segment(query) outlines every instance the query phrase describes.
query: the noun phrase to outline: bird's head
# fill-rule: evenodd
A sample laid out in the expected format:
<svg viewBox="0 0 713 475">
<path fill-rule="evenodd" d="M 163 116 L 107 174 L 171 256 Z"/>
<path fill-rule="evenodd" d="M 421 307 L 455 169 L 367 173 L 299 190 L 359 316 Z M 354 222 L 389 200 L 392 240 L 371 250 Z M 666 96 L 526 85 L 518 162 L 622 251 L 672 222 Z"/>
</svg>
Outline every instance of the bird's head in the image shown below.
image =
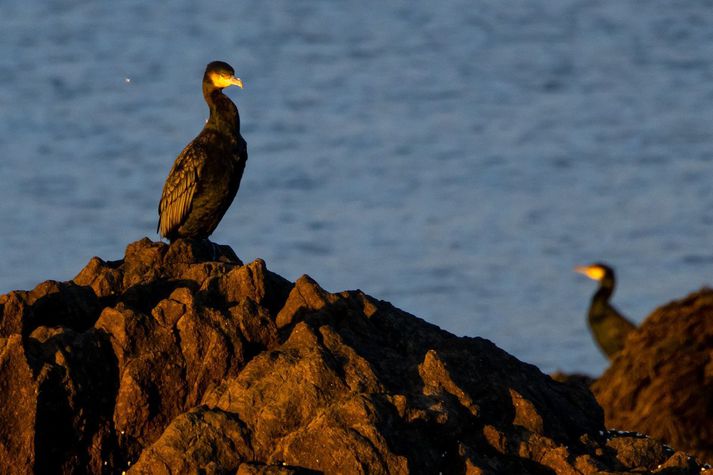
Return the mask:
<svg viewBox="0 0 713 475">
<path fill-rule="evenodd" d="M 236 77 L 234 69 L 228 64 L 222 61 L 214 61 L 207 65 L 203 81 L 208 83 L 216 88 L 221 89 L 234 85 L 243 88 L 243 84 L 240 78 Z"/>
<path fill-rule="evenodd" d="M 582 274 L 595 281 L 600 282 L 606 278 L 613 277 L 614 272 L 612 268 L 605 264 L 601 263 L 596 263 L 588 265 L 575 267 L 574 271 Z"/>
</svg>

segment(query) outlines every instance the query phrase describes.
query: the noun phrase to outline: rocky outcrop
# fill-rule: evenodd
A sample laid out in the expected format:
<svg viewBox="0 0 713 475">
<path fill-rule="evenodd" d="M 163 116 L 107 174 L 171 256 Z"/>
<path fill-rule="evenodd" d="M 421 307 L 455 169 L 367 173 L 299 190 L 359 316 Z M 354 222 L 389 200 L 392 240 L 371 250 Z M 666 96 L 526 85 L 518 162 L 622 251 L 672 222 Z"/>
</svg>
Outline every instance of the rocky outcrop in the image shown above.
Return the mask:
<svg viewBox="0 0 713 475">
<path fill-rule="evenodd" d="M 94 257 L 71 283 L 46 282 L 30 292 L 12 292 L 0 298 L 0 464 L 7 473 L 218 473 L 258 474 L 323 473 L 698 473 L 697 462 L 639 434 L 606 432 L 603 413 L 586 387 L 559 383 L 481 338 L 460 338 L 359 291 L 330 294 L 305 275 L 293 283 L 269 271 L 260 259 L 244 266 L 229 248 L 179 240 L 170 246 L 145 239 L 129 245 L 122 261 L 106 262 Z"/>
<path fill-rule="evenodd" d="M 607 426 L 643 432 L 698 456 L 703 460 L 713 461 L 713 289 L 704 289 L 681 300 L 672 302 L 656 310 L 627 340 L 625 347 L 616 357 L 607 371 L 591 387 L 605 411 Z"/>
</svg>

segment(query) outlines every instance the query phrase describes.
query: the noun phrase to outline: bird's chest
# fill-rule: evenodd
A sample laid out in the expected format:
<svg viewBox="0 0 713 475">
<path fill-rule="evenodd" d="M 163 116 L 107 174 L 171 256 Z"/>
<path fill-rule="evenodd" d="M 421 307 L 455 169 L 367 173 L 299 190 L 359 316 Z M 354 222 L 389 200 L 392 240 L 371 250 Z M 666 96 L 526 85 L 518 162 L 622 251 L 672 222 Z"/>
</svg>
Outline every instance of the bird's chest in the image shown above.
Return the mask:
<svg viewBox="0 0 713 475">
<path fill-rule="evenodd" d="M 239 159 L 239 144 L 237 138 L 218 134 L 215 138 L 208 142 L 208 148 L 205 161 L 205 171 L 210 174 L 218 174 L 222 170 L 228 172 L 232 172 L 235 168 L 236 164 Z"/>
</svg>

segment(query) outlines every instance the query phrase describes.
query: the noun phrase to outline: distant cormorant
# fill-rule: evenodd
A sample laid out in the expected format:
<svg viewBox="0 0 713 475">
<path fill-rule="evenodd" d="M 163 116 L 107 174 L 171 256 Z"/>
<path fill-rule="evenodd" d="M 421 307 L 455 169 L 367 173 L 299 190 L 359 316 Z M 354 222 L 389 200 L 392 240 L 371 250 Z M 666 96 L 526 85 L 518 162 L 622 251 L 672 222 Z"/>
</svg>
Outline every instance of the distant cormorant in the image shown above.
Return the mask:
<svg viewBox="0 0 713 475">
<path fill-rule="evenodd" d="M 595 340 L 604 354 L 610 359 L 623 348 L 624 342 L 627 336 L 636 326 L 624 317 L 608 302 L 615 288 L 615 276 L 613 268 L 601 263 L 596 263 L 591 265 L 575 267 L 575 271 L 599 282 L 599 287 L 592 299 L 588 314 L 588 323 Z"/>
<path fill-rule="evenodd" d="M 207 239 L 216 228 L 237 193 L 248 156 L 246 142 L 240 134 L 240 119 L 237 107 L 227 96 L 222 93 L 222 89 L 234 85 L 242 88 L 243 84 L 229 64 L 215 60 L 207 65 L 202 84 L 203 95 L 210 109 L 210 116 L 199 135 L 179 154 L 166 180 L 158 208 L 159 218 L 157 232 L 171 241 L 180 238 Z"/>
</svg>

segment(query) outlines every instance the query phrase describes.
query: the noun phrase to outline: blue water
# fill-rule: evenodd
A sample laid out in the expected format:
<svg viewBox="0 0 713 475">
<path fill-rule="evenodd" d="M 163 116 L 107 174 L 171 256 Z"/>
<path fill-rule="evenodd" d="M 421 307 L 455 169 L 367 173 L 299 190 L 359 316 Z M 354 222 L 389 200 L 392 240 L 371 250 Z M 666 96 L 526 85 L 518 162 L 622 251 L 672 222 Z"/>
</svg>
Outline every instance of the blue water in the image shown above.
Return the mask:
<svg viewBox="0 0 713 475">
<path fill-rule="evenodd" d="M 713 172 L 713 12 L 707 2 L 532 0 L 528 1 L 370 2 L 148 2 L 133 0 L 118 2 L 2 0 L 0 12 L 0 292 L 33 287 L 43 279 L 71 279 L 92 256 L 119 259 L 128 243 L 147 235 L 155 240 L 156 208 L 164 179 L 177 153 L 200 129 L 208 113 L 199 90 L 204 64 L 220 58 L 234 65 L 246 88 L 229 92 L 240 108 L 250 158 L 239 194 L 213 239 L 231 245 L 245 262 L 262 256 L 270 268 L 293 280 L 306 272 L 331 291 L 360 288 L 460 335 L 480 335 L 545 370 L 599 372 L 607 365 L 589 338 L 584 317 L 595 284 L 572 272 L 573 265 L 602 259 L 617 267 L 620 283 L 614 302 L 634 321 L 640 321 L 655 307 L 710 282 L 713 275 Z"/>
</svg>

